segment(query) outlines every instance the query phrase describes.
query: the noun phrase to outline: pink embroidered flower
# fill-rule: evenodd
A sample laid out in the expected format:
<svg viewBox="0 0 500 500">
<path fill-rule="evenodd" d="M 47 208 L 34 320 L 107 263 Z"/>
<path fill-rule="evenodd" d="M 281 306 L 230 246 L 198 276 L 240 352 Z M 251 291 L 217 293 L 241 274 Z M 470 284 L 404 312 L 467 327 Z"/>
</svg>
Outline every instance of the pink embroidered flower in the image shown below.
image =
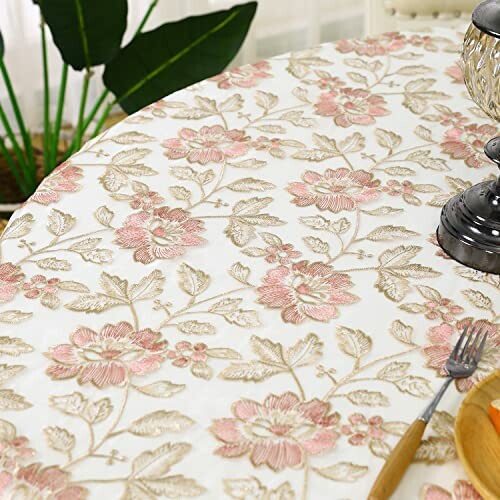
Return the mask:
<svg viewBox="0 0 500 500">
<path fill-rule="evenodd" d="M 423 500 L 482 500 L 481 496 L 474 488 L 470 482 L 462 480 L 455 481 L 452 494 L 438 485 L 430 484 L 424 485 L 421 490 L 420 497 Z"/>
<path fill-rule="evenodd" d="M 165 206 L 154 210 L 153 214 L 144 211 L 128 216 L 123 227 L 117 230 L 115 243 L 119 244 L 122 248 L 135 248 L 134 259 L 144 264 L 150 263 L 157 259 L 171 259 L 184 254 L 187 247 L 198 246 L 206 241 L 197 234 L 204 231 L 204 225 L 201 220 L 190 218 L 188 212 L 178 208 L 171 209 Z"/>
<path fill-rule="evenodd" d="M 262 151 L 267 151 L 274 157 L 281 158 L 285 158 L 285 152 L 282 148 L 282 142 L 286 142 L 281 139 L 277 138 L 268 138 L 264 136 L 259 136 L 251 143 L 253 147 L 257 150 Z"/>
<path fill-rule="evenodd" d="M 134 194 L 130 206 L 134 209 L 138 209 L 146 211 L 150 210 L 156 206 L 159 205 L 166 200 L 156 192 L 152 191 L 147 191 L 145 192 L 138 192 Z"/>
<path fill-rule="evenodd" d="M 14 497 L 18 499 L 17 493 L 23 496 L 19 498 L 58 500 L 83 500 L 87 498 L 88 492 L 86 488 L 77 485 L 70 482 L 70 473 L 62 470 L 57 466 L 49 466 L 45 467 L 40 463 L 34 463 L 21 468 L 17 472 L 15 478 L 16 479 L 13 490 Z"/>
<path fill-rule="evenodd" d="M 397 32 L 388 32 L 375 37 L 370 37 L 363 39 L 341 40 L 336 43 L 336 50 L 342 53 L 349 53 L 354 52 L 358 55 L 371 57 L 385 55 L 402 49 L 406 44 L 406 37 Z"/>
<path fill-rule="evenodd" d="M 424 305 L 426 309 L 425 316 L 427 319 L 432 320 L 439 319 L 446 322 L 450 322 L 454 320 L 456 316 L 461 314 L 465 311 L 462 307 L 455 304 L 451 300 L 446 298 L 441 299 L 436 301 L 427 301 Z"/>
<path fill-rule="evenodd" d="M 484 143 L 497 134 L 496 127 L 486 124 L 480 125 L 472 124 L 461 127 L 455 127 L 448 130 L 445 134 L 445 141 L 441 143 L 442 152 L 449 154 L 454 159 L 463 159 L 468 166 L 472 168 L 478 168 L 490 164 L 483 153 Z"/>
<path fill-rule="evenodd" d="M 59 306 L 60 301 L 57 296 L 58 286 L 60 282 L 60 278 L 54 278 L 48 279 L 42 275 L 36 275 L 31 278 L 31 280 L 24 283 L 22 287 L 25 297 L 31 299 L 36 299 L 40 297 L 42 304 L 53 309 Z"/>
<path fill-rule="evenodd" d="M 415 47 L 421 47 L 425 50 L 432 51 L 430 52 L 435 52 L 438 50 L 438 46 L 436 42 L 444 40 L 437 37 L 433 37 L 429 35 L 419 35 L 415 34 L 410 36 L 407 40 L 409 44 Z"/>
<path fill-rule="evenodd" d="M 90 382 L 99 388 L 124 385 L 131 375 L 143 375 L 158 369 L 165 358 L 166 340 L 162 340 L 162 335 L 147 328 L 136 332 L 128 322 L 121 322 L 115 325 L 107 323 L 98 333 L 86 327 L 80 327 L 71 334 L 70 338 L 71 344 L 61 344 L 51 348 L 45 355 L 55 363 L 47 368 L 46 372 L 53 380 L 62 380 L 76 377 L 79 384 Z"/>
<path fill-rule="evenodd" d="M 463 115 L 459 112 L 454 112 L 448 108 L 446 109 L 440 108 L 439 121 L 440 124 L 447 127 L 451 126 L 452 127 L 463 128 L 469 119 L 469 117 Z"/>
<path fill-rule="evenodd" d="M 410 195 L 414 194 L 415 190 L 412 182 L 406 180 L 402 182 L 390 179 L 392 180 L 387 181 L 387 185 L 382 188 L 383 191 L 392 196 L 400 196 L 406 194 L 410 194 Z"/>
<path fill-rule="evenodd" d="M 329 73 L 325 71 L 319 70 L 314 71 L 319 78 L 320 79 L 310 82 L 313 84 L 324 90 L 333 90 L 337 89 L 346 85 L 344 81 L 337 77 L 333 76 Z"/>
<path fill-rule="evenodd" d="M 271 245 L 266 248 L 267 254 L 264 259 L 269 263 L 273 263 L 277 262 L 282 265 L 288 265 L 292 260 L 301 256 L 301 252 L 294 250 L 292 244 L 278 244 L 274 245 Z"/>
<path fill-rule="evenodd" d="M 0 264 L 0 302 L 6 302 L 12 299 L 20 287 L 25 276 L 22 272 L 20 267 L 10 263 Z"/>
<path fill-rule="evenodd" d="M 321 210 L 327 210 L 337 213 L 343 210 L 354 211 L 359 204 L 368 202 L 378 198 L 380 181 L 373 178 L 372 174 L 362 170 L 351 171 L 347 168 L 340 168 L 336 169 L 326 169 L 324 174 L 312 171 L 307 171 L 302 175 L 303 182 L 293 182 L 289 184 L 288 190 L 295 198 L 291 201 L 299 207 L 314 205 Z"/>
<path fill-rule="evenodd" d="M 445 73 L 452 78 L 453 83 L 462 84 L 464 84 L 464 77 L 463 72 L 461 67 L 458 63 L 454 63 L 454 64 L 446 69 Z"/>
<path fill-rule="evenodd" d="M 156 117 L 160 118 L 164 118 L 168 115 L 167 114 L 164 109 L 168 107 L 168 106 L 166 102 L 162 99 L 159 100 L 143 108 L 142 111 L 151 111 L 151 114 Z"/>
<path fill-rule="evenodd" d="M 226 89 L 233 87 L 247 88 L 257 86 L 259 79 L 272 78 L 272 75 L 266 71 L 272 69 L 267 61 L 261 61 L 253 64 L 248 64 L 235 69 L 224 72 L 209 79 L 209 81 L 213 81 L 217 83 L 219 88 Z"/>
<path fill-rule="evenodd" d="M 263 281 L 264 285 L 257 288 L 259 295 L 258 302 L 270 308 L 277 308 L 282 309 L 281 315 L 284 321 L 296 324 L 303 322 L 307 318 L 325 322 L 338 316 L 337 306 L 343 304 L 349 304 L 358 300 L 356 296 L 345 291 L 353 286 L 348 274 L 336 273 L 332 267 L 320 262 L 299 261 L 290 267 L 282 266 L 269 270 Z"/>
<path fill-rule="evenodd" d="M 193 375 L 198 377 L 208 379 L 212 374 L 212 370 L 207 364 L 208 357 L 207 350 L 207 345 L 203 343 L 195 343 L 194 346 L 191 342 L 185 341 L 180 341 L 175 344 L 174 349 L 169 350 L 167 353 L 167 358 L 171 360 L 172 365 L 181 368 L 190 367 L 190 370 Z"/>
<path fill-rule="evenodd" d="M 461 392 L 466 392 L 472 388 L 474 384 L 481 380 L 497 369 L 500 363 L 500 328 L 498 324 L 494 324 L 486 320 L 474 320 L 470 317 L 456 322 L 455 326 L 448 323 L 444 323 L 432 328 L 428 331 L 427 338 L 431 343 L 423 347 L 423 353 L 427 360 L 426 366 L 435 369 L 440 376 L 446 376 L 445 365 L 447 360 L 464 328 L 473 324 L 474 326 L 482 329 L 483 333 L 488 331 L 488 338 L 478 367 L 472 376 L 466 379 L 457 379 L 455 382 L 457 389 Z"/>
<path fill-rule="evenodd" d="M 248 142 L 250 137 L 244 135 L 243 131 L 234 129 L 229 131 L 218 125 L 204 126 L 198 131 L 188 128 L 181 129 L 178 133 L 179 138 L 169 139 L 165 140 L 162 145 L 166 150 L 163 154 L 170 159 L 176 159 L 185 158 L 191 163 L 198 163 L 204 165 L 210 162 L 220 163 L 228 159 L 240 156 L 246 154 L 249 148 Z"/>
<path fill-rule="evenodd" d="M 375 117 L 388 115 L 389 111 L 385 108 L 386 102 L 382 96 L 372 94 L 368 91 L 363 89 L 343 88 L 320 94 L 320 100 L 315 104 L 316 114 L 323 116 L 329 116 L 333 117 L 335 124 L 342 127 L 347 128 L 354 124 L 359 125 L 369 125 L 375 123 Z"/>
<path fill-rule="evenodd" d="M 239 457 L 248 453 L 253 466 L 266 465 L 274 471 L 280 471 L 287 468 L 302 468 L 308 456 L 321 454 L 333 449 L 339 436 L 337 429 L 339 418 L 338 413 L 330 413 L 330 404 L 317 399 L 301 402 L 298 396 L 290 391 L 279 395 L 271 394 L 261 403 L 246 398 L 233 403 L 232 411 L 235 418 L 216 419 L 210 429 L 216 438 L 224 443 L 214 452 L 226 458 Z"/>
<path fill-rule="evenodd" d="M 16 428 L 11 423 L 4 420 L 0 420 L 2 429 L 2 433 L 0 436 L 0 470 L 13 471 L 18 464 L 31 457 L 35 454 L 35 451 L 27 446 L 29 442 L 28 438 L 21 436 L 16 436 Z M 0 494 L 1 492 L 1 484 L 0 486 Z"/>
<path fill-rule="evenodd" d="M 36 191 L 28 200 L 41 204 L 46 205 L 53 203 L 58 202 L 63 192 L 75 192 L 80 189 L 80 185 L 76 182 L 82 178 L 82 169 L 72 165 L 69 160 L 60 165 L 48 176 L 41 182 Z"/>
<path fill-rule="evenodd" d="M 435 233 L 431 233 L 428 239 L 426 240 L 428 241 L 437 247 L 438 249 L 435 253 L 435 255 L 439 256 L 446 259 L 451 259 L 441 247 L 438 242 L 437 237 Z"/>
<path fill-rule="evenodd" d="M 363 415 L 358 413 L 356 413 L 349 416 L 349 424 L 343 425 L 341 429 L 343 434 L 349 437 L 349 443 L 356 446 L 365 444 L 369 439 L 383 440 L 387 434 L 381 427 L 384 422 L 382 417 L 378 416 L 373 416 L 368 419 Z"/>
</svg>

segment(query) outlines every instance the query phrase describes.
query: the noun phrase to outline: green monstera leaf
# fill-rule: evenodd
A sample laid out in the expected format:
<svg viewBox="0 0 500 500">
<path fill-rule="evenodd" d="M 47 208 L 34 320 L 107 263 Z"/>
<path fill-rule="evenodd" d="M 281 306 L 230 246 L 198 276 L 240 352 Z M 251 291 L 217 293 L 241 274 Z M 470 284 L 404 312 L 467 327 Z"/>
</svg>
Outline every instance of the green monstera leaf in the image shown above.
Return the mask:
<svg viewBox="0 0 500 500">
<path fill-rule="evenodd" d="M 55 43 L 64 61 L 77 70 L 103 64 L 110 60 L 119 49 L 127 24 L 127 17 L 128 7 L 127 0 L 35 0 L 41 10 L 43 16 L 51 32 Z"/>
<path fill-rule="evenodd" d="M 154 30 L 138 35 L 107 64 L 103 77 L 106 87 L 113 92 L 122 108 L 129 113 L 134 112 L 162 97 L 222 71 L 235 56 L 245 38 L 257 8 L 257 2 L 251 2 L 228 9 L 200 16 L 193 16 L 177 22 L 167 23 Z"/>
<path fill-rule="evenodd" d="M 4 43 L 3 38 L 1 32 L 0 33 L 0 61 L 3 57 L 4 53 Z"/>
</svg>

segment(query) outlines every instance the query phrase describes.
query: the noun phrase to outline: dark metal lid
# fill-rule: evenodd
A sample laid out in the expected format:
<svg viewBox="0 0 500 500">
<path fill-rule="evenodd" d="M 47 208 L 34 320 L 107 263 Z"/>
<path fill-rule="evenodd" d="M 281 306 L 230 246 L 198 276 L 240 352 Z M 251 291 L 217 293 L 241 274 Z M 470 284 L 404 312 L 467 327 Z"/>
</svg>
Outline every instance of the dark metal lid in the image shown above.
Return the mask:
<svg viewBox="0 0 500 500">
<path fill-rule="evenodd" d="M 472 16 L 472 21 L 478 29 L 488 34 L 497 38 L 500 38 L 500 0 L 485 0 L 474 9 Z"/>
</svg>

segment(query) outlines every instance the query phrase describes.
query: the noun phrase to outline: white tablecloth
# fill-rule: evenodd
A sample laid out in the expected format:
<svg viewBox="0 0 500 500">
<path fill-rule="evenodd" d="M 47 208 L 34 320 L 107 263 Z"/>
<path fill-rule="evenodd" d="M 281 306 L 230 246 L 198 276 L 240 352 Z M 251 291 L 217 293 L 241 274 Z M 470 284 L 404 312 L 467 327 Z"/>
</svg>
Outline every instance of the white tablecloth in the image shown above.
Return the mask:
<svg viewBox="0 0 500 500">
<path fill-rule="evenodd" d="M 394 498 L 454 499 L 479 498 L 466 479 L 454 450 L 453 421 L 465 392 L 500 365 L 499 278 L 470 270 L 445 257 L 433 237 L 442 205 L 453 194 L 496 173 L 482 153 L 482 144 L 498 130 L 467 97 L 456 60 L 462 34 L 443 30 L 430 34 L 391 34 L 364 41 L 341 41 L 228 72 L 171 96 L 131 116 L 89 143 L 45 180 L 30 201 L 15 214 L 1 239 L 0 290 L 0 490 L 4 498 L 98 499 L 107 498 L 145 499 L 197 497 L 211 499 L 363 499 L 391 449 L 443 380 L 442 365 L 464 324 L 479 321 L 491 331 L 488 344 L 476 375 L 451 387 L 426 433 L 425 440 Z"/>
</svg>

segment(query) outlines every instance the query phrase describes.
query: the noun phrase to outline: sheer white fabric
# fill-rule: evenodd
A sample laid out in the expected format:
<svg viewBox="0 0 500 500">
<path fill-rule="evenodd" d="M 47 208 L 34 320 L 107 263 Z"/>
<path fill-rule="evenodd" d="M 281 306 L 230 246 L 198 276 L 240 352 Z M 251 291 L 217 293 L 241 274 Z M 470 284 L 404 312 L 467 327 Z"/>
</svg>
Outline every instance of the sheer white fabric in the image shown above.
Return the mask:
<svg viewBox="0 0 500 500">
<path fill-rule="evenodd" d="M 361 36 L 363 28 L 363 0 L 260 0 L 258 11 L 254 24 L 242 49 L 232 66 L 254 61 L 292 50 L 297 50 L 334 39 Z M 28 126 L 33 129 L 39 129 L 42 123 L 43 109 L 43 87 L 39 19 L 38 9 L 29 1 L 1 0 L 0 5 L 0 27 L 6 47 L 5 59 Z M 229 7 L 242 0 L 160 0 L 144 29 L 150 29 L 164 22 Z M 69 74 L 64 119 L 68 122 L 74 123 L 77 117 L 80 98 L 82 74 L 70 70 Z M 61 67 L 60 57 L 48 33 L 51 97 L 51 117 L 55 114 Z M 129 20 L 124 42 L 128 42 L 152 0 L 134 0 L 129 2 Z M 91 83 L 88 101 L 90 107 L 103 89 L 98 70 Z M 11 113 L 4 84 L 0 81 L 0 103 Z"/>
</svg>

